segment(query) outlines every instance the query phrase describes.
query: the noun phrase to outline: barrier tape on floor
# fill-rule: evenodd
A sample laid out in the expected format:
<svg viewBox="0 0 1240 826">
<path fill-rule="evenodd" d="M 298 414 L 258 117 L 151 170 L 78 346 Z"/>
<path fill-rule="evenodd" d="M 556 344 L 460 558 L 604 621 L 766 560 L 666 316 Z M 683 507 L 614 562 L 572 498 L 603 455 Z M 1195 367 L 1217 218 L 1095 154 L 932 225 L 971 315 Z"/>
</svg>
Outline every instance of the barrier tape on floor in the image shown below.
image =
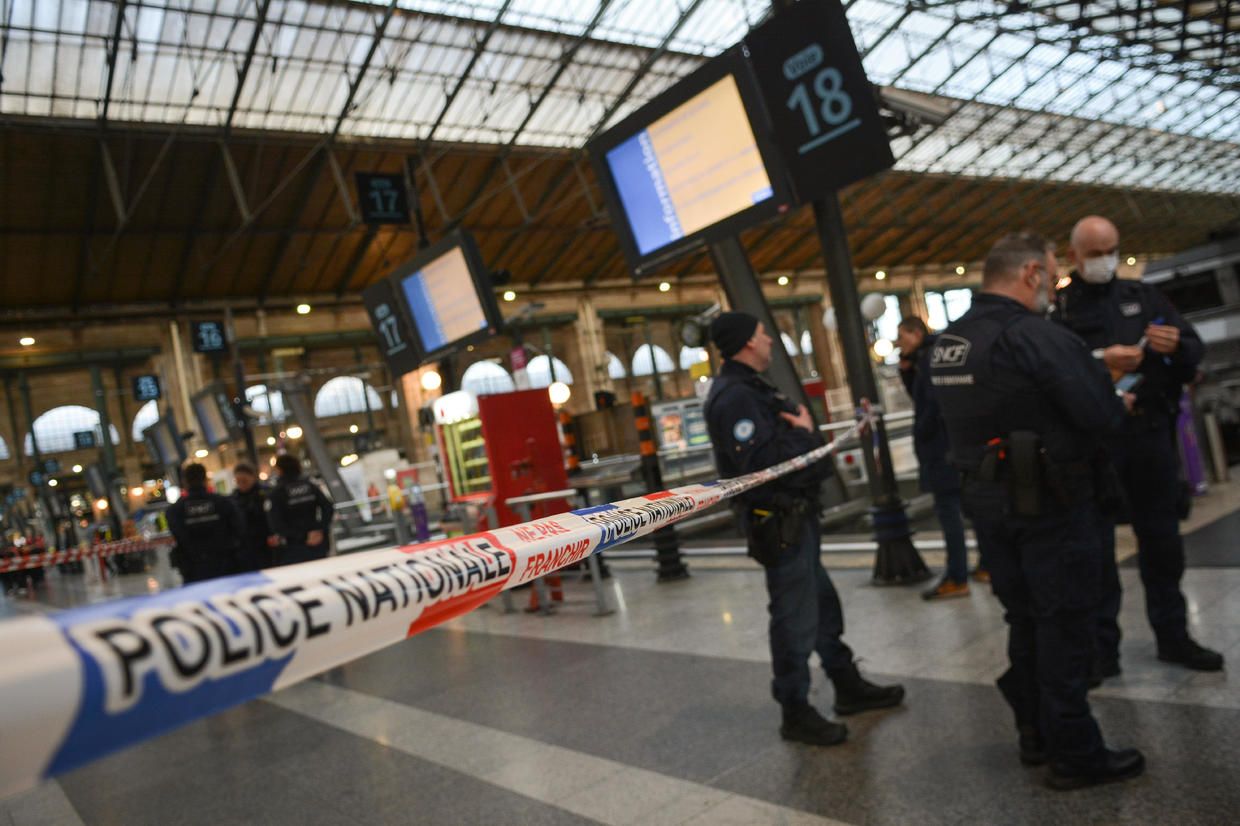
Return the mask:
<svg viewBox="0 0 1240 826">
<path fill-rule="evenodd" d="M 736 478 L 681 487 L 471 535 L 413 546 L 364 552 L 207 581 L 157 594 L 4 621 L 0 629 L 0 796 L 14 793 L 104 755 L 369 654 L 471 610 L 506 590 L 675 522 L 736 495 L 825 458 L 869 421 L 865 414 L 853 428 L 828 445 L 762 471 Z"/>
<path fill-rule="evenodd" d="M 175 543 L 169 535 L 158 535 L 143 539 L 133 538 L 113 542 L 101 543 L 83 548 L 74 548 L 60 551 L 33 553 L 22 553 L 4 558 L 0 558 L 0 574 L 46 567 L 94 558 L 105 558 L 120 555 L 148 551 L 170 546 Z"/>
</svg>

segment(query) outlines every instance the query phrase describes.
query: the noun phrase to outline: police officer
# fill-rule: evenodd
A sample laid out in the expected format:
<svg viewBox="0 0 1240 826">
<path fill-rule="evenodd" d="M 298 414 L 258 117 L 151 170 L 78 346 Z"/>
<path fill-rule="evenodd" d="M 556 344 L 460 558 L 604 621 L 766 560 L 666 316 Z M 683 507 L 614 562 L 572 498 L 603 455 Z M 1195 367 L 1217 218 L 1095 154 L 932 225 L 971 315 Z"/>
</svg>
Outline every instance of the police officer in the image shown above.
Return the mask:
<svg viewBox="0 0 1240 826">
<path fill-rule="evenodd" d="M 284 565 L 325 558 L 329 547 L 327 537 L 334 508 L 333 504 L 314 483 L 303 478 L 301 462 L 297 457 L 285 453 L 277 458 L 275 468 L 279 480 L 268 500 L 268 519 L 272 533 L 281 538 L 275 553 L 275 564 Z"/>
<path fill-rule="evenodd" d="M 819 485 L 832 471 L 831 463 L 824 461 L 742 494 L 732 504 L 748 540 L 749 552 L 764 566 L 769 602 L 769 636 L 774 674 L 772 693 L 782 709 L 781 735 L 788 740 L 822 746 L 840 743 L 848 736 L 845 725 L 827 720 L 807 701 L 811 680 L 808 658 L 816 651 L 835 690 L 834 710 L 841 715 L 897 705 L 905 694 L 902 686 L 878 686 L 864 679 L 856 668 L 850 648 L 841 640 L 844 622 L 839 598 L 820 560 Z M 794 404 L 761 374 L 770 365 L 773 340 L 754 316 L 740 311 L 721 314 L 710 326 L 711 338 L 725 360 L 705 402 L 705 414 L 719 474 L 728 478 L 754 472 L 808 452 L 823 443 L 805 406 Z"/>
<path fill-rule="evenodd" d="M 170 531 L 176 541 L 177 565 L 186 584 L 229 574 L 235 572 L 240 543 L 245 531 L 242 516 L 228 497 L 207 491 L 207 469 L 199 463 L 191 463 L 184 468 L 183 479 L 186 489 L 180 498 L 168 508 L 166 516 Z"/>
<path fill-rule="evenodd" d="M 233 495 L 233 500 L 244 520 L 245 530 L 238 561 L 239 571 L 256 571 L 271 566 L 274 561 L 271 531 L 268 524 L 266 505 L 269 489 L 258 477 L 253 466 L 243 462 L 237 464 L 233 471 L 236 490 Z"/>
<path fill-rule="evenodd" d="M 1144 771 L 1144 758 L 1137 750 L 1107 750 L 1087 700 L 1087 679 L 1092 656 L 1093 616 L 1102 558 L 1093 499 L 1098 462 L 1096 440 L 1121 423 L 1125 410 L 1108 377 L 1078 337 L 1044 319 L 1057 278 L 1056 258 L 1044 239 L 1030 232 L 1005 236 L 991 250 L 984 265 L 982 290 L 969 312 L 940 335 L 931 356 L 931 379 L 949 435 L 953 460 L 962 473 L 962 495 L 1009 626 L 1009 668 L 997 684 L 1016 714 L 1021 762 L 1034 765 L 1049 761 L 1048 785 L 1066 790 L 1133 777 Z"/>
<path fill-rule="evenodd" d="M 1195 331 L 1156 288 L 1138 281 L 1116 278 L 1119 238 L 1117 227 L 1104 217 L 1088 216 L 1077 223 L 1071 235 L 1071 256 L 1076 266 L 1070 284 L 1058 293 L 1055 319 L 1080 336 L 1116 379 L 1127 374 L 1140 378 L 1134 390 L 1136 401 L 1121 431 L 1106 441 L 1107 450 L 1118 473 L 1137 541 L 1139 570 L 1145 592 L 1147 617 L 1156 637 L 1158 659 L 1197 670 L 1216 671 L 1224 668 L 1223 656 L 1196 643 L 1188 634 L 1186 600 L 1179 586 L 1186 566 L 1179 526 L 1179 506 L 1184 495 L 1180 485 L 1174 432 L 1184 383 L 1193 378 L 1205 348 Z M 1118 617 L 1122 590 L 1114 555 L 1115 524 L 1109 515 L 1100 525 L 1106 553 L 1096 641 L 1095 683 L 1120 673 Z"/>
<path fill-rule="evenodd" d="M 967 548 L 961 506 L 959 473 L 948 460 L 949 441 L 930 379 L 930 355 L 937 337 L 931 334 L 924 321 L 916 316 L 902 318 L 897 328 L 897 342 L 900 348 L 900 376 L 914 404 L 913 444 L 918 463 L 920 489 L 933 495 L 935 512 L 944 535 L 947 563 L 943 577 L 937 584 L 922 594 L 923 599 L 930 601 L 963 597 L 969 594 Z M 984 576 L 984 570 L 979 568 L 978 577 Z"/>
</svg>

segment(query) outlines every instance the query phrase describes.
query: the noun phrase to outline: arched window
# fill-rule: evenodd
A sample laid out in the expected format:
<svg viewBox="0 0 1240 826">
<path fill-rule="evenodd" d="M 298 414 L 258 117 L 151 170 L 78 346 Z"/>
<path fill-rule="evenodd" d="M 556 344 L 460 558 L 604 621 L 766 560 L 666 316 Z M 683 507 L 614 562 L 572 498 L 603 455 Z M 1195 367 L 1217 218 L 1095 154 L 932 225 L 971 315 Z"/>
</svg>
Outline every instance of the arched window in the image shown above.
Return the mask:
<svg viewBox="0 0 1240 826">
<path fill-rule="evenodd" d="M 11 455 L 7 444 L 3 437 L 0 437 L 0 461 L 10 459 Z"/>
<path fill-rule="evenodd" d="M 800 342 L 800 347 L 802 352 L 807 354 L 813 352 L 812 338 L 810 331 L 806 330 L 802 334 Z"/>
<path fill-rule="evenodd" d="M 681 370 L 689 370 L 693 364 L 709 361 L 709 357 L 705 348 L 701 347 L 696 347 L 682 346 L 679 356 L 679 365 Z"/>
<path fill-rule="evenodd" d="M 258 414 L 258 424 L 269 425 L 272 421 L 281 422 L 288 418 L 281 390 L 270 390 L 266 385 L 258 384 L 247 388 L 245 394 L 247 405 Z"/>
<path fill-rule="evenodd" d="M 382 401 L 375 389 L 360 378 L 351 376 L 340 376 L 330 380 L 323 385 L 315 396 L 314 405 L 314 413 L 317 418 L 323 418 L 354 413 L 366 412 L 368 403 L 370 411 L 379 411 L 383 409 Z"/>
<path fill-rule="evenodd" d="M 143 431 L 158 421 L 160 414 L 157 400 L 150 400 L 140 408 L 134 418 L 131 431 L 133 442 L 143 442 Z"/>
<path fill-rule="evenodd" d="M 606 352 L 608 374 L 610 379 L 615 380 L 622 380 L 626 378 L 627 374 L 623 363 L 617 356 L 610 352 Z"/>
<path fill-rule="evenodd" d="M 75 450 L 74 432 L 94 431 L 97 441 L 101 435 L 99 412 L 88 407 L 77 405 L 65 405 L 48 411 L 36 418 L 32 426 L 32 431 L 37 438 L 41 455 Z M 25 440 L 25 456 L 34 456 L 33 440 L 29 432 Z M 119 431 L 113 424 L 110 428 L 110 436 L 114 445 L 120 443 Z"/>
<path fill-rule="evenodd" d="M 671 358 L 663 348 L 657 345 L 642 344 L 637 350 L 632 358 L 631 373 L 635 377 L 652 375 L 656 366 L 659 373 L 671 373 L 675 371 L 675 366 Z"/>
<path fill-rule="evenodd" d="M 503 367 L 494 361 L 482 360 L 469 366 L 462 375 L 461 382 L 461 389 L 466 390 L 477 396 L 488 395 L 515 391 L 515 385 L 513 379 Z"/>
<path fill-rule="evenodd" d="M 789 356 L 796 356 L 800 355 L 800 351 L 797 346 L 793 338 L 788 333 L 780 332 L 780 338 L 784 347 Z"/>
<path fill-rule="evenodd" d="M 569 384 L 573 384 L 573 376 L 564 362 L 557 358 L 552 361 L 545 355 L 540 355 L 530 360 L 526 368 L 531 388 L 549 387 L 553 380 Z M 551 378 L 551 367 L 553 363 L 555 376 Z"/>
</svg>

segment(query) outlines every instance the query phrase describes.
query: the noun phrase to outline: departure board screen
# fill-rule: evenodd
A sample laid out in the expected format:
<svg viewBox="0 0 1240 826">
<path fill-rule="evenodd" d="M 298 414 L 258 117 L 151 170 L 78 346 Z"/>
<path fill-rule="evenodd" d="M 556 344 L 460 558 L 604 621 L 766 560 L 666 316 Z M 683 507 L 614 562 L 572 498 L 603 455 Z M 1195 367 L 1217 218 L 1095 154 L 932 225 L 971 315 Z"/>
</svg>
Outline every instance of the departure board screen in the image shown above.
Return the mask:
<svg viewBox="0 0 1240 826">
<path fill-rule="evenodd" d="M 462 247 L 454 246 L 408 275 L 400 278 L 400 286 L 414 323 L 421 348 L 424 353 L 433 353 L 488 328 L 489 321 L 475 286 L 475 282 Z"/>
<path fill-rule="evenodd" d="M 607 162 L 640 254 L 645 255 L 775 196 L 734 76 L 730 73 L 606 153 Z"/>
</svg>

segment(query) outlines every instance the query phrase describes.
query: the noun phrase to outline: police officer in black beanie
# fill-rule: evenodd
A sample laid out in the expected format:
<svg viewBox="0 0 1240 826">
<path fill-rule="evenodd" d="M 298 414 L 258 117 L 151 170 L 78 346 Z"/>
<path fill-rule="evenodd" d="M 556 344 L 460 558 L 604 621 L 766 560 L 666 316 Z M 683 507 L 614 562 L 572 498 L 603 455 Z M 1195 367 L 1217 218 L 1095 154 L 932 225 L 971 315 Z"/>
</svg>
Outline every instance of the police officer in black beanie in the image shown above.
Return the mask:
<svg viewBox="0 0 1240 826">
<path fill-rule="evenodd" d="M 830 462 L 825 460 L 737 496 L 731 504 L 748 542 L 749 553 L 764 567 L 769 600 L 769 634 L 774 675 L 771 690 L 783 713 L 781 735 L 788 740 L 824 746 L 843 742 L 848 734 L 845 725 L 824 719 L 808 701 L 811 653 L 817 652 L 835 689 L 834 711 L 841 716 L 900 704 L 905 694 L 902 686 L 878 686 L 864 679 L 857 670 L 851 649 L 842 641 L 843 617 L 839 598 L 820 560 L 819 485 L 834 471 Z M 773 341 L 757 318 L 744 312 L 725 312 L 711 324 L 710 337 L 725 360 L 705 402 L 705 414 L 720 477 L 729 478 L 757 471 L 803 454 L 823 444 L 805 407 L 792 402 L 761 374 L 770 364 Z"/>
</svg>

